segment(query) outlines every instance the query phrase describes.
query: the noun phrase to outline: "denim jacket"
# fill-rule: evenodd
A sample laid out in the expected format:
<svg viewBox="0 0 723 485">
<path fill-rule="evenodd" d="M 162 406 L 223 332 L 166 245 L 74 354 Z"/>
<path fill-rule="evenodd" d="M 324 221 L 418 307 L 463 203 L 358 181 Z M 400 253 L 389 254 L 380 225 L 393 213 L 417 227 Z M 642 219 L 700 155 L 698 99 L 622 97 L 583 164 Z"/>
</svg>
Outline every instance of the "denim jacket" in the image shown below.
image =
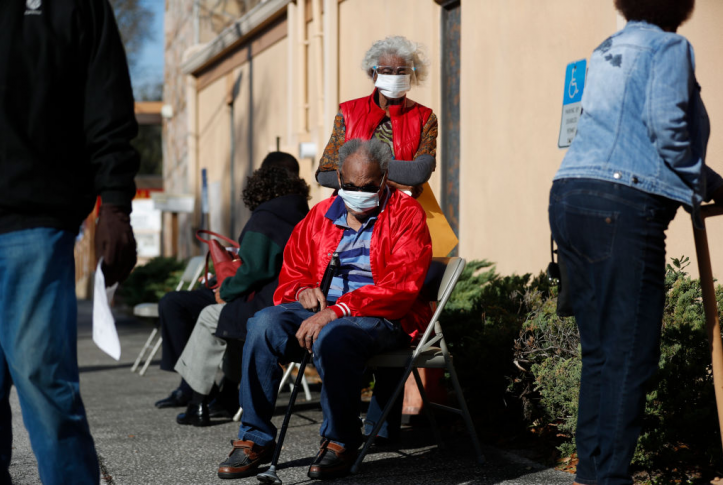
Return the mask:
<svg viewBox="0 0 723 485">
<path fill-rule="evenodd" d="M 621 30 L 603 42 L 592 54 L 582 101 L 582 112 L 577 133 L 554 179 L 573 178 L 590 178 L 619 183 L 680 202 L 695 214 L 701 201 L 710 199 L 710 194 L 723 184 L 721 177 L 704 164 L 710 128 L 708 116 L 700 96 L 700 87 L 695 80 L 693 48 L 685 38 L 645 22 L 631 21 Z"/>
</svg>

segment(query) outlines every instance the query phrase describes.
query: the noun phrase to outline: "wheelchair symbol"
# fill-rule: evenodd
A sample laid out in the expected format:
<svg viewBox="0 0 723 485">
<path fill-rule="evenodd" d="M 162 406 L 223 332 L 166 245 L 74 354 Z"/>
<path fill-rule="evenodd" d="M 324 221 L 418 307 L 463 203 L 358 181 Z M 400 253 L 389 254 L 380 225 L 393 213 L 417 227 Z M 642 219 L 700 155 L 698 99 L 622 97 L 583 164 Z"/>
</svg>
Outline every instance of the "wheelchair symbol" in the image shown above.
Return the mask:
<svg viewBox="0 0 723 485">
<path fill-rule="evenodd" d="M 571 80 L 568 87 L 568 95 L 570 99 L 574 98 L 574 97 L 579 91 L 579 89 L 576 82 L 576 78 L 574 77 L 576 69 L 576 67 L 573 67 L 572 76 Z"/>
</svg>

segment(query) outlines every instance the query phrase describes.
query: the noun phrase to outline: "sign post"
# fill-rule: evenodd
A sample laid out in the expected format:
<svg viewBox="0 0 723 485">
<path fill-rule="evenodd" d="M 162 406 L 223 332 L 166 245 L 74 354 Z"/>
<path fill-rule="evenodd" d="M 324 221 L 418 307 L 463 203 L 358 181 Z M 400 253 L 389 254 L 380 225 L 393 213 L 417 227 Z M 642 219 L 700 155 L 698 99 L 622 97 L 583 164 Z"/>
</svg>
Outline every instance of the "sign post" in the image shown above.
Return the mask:
<svg viewBox="0 0 723 485">
<path fill-rule="evenodd" d="M 581 103 L 585 83 L 587 62 L 584 58 L 583 60 L 573 62 L 567 65 L 566 71 L 560 132 L 558 142 L 558 148 L 566 148 L 570 146 L 577 132 L 577 125 L 582 113 L 582 107 Z"/>
</svg>

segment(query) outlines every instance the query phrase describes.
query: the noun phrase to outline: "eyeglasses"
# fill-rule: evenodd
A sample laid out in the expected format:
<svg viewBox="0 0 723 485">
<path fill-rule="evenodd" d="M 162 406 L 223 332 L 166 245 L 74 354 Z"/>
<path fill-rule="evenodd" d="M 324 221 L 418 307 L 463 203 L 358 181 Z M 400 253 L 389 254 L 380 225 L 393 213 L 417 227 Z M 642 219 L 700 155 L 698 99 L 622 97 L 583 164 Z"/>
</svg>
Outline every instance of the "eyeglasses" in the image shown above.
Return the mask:
<svg viewBox="0 0 723 485">
<path fill-rule="evenodd" d="M 376 72 L 377 74 L 388 75 L 402 75 L 413 74 L 416 69 L 415 67 L 407 66 L 384 66 L 378 65 L 380 66 L 371 66 Z"/>
<path fill-rule="evenodd" d="M 339 175 L 341 183 L 341 189 L 346 191 L 361 192 L 374 193 L 379 192 L 385 180 L 386 174 L 384 174 L 381 181 L 379 185 L 365 185 L 361 187 L 351 184 L 344 183 L 343 177 L 340 171 Z"/>
</svg>

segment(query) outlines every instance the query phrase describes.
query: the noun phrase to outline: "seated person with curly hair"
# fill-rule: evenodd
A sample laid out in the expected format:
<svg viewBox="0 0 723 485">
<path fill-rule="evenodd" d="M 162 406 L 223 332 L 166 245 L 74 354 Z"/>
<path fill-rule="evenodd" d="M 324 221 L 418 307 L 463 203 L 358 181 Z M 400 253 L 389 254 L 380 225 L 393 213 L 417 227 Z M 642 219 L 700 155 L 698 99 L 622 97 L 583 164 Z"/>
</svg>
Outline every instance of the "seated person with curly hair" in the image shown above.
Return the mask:
<svg viewBox="0 0 723 485">
<path fill-rule="evenodd" d="M 243 193 L 244 204 L 254 212 L 241 233 L 239 255 L 243 262 L 234 276 L 226 279 L 215 293 L 217 304 L 207 306 L 202 310 L 188 342 L 176 364 L 175 369 L 195 392 L 185 412 L 177 417 L 177 423 L 203 426 L 209 424 L 208 398 L 214 383 L 214 378 L 226 352 L 228 339 L 246 340 L 246 322 L 255 312 L 273 304 L 273 294 L 276 289 L 283 259 L 283 251 L 294 227 L 308 212 L 309 187 L 303 179 L 289 175 L 288 171 L 277 167 L 257 169 L 248 179 L 247 186 Z M 235 384 L 229 388 L 237 391 L 238 377 Z M 240 373 L 240 366 L 233 374 Z"/>
<path fill-rule="evenodd" d="M 218 325 L 217 336 L 227 339 L 245 339 L 245 320 L 258 310 L 270 305 L 281 266 L 283 249 L 294 227 L 308 212 L 309 185 L 298 177 L 298 163 L 293 156 L 280 152 L 273 152 L 267 156 L 262 165 L 248 180 L 243 196 L 244 203 L 253 212 L 239 238 L 240 248 L 239 255 L 243 262 L 235 277 L 226 279 L 216 294 L 207 288 L 192 291 L 170 292 L 160 302 L 159 310 L 163 337 L 163 356 L 161 368 L 167 371 L 184 369 L 182 374 L 191 376 L 191 385 L 184 379 L 179 387 L 167 398 L 157 402 L 156 407 L 187 406 L 195 390 L 207 395 L 213 385 L 213 376 L 209 381 L 190 372 L 201 368 L 192 364 L 196 358 L 184 358 L 183 363 L 178 360 L 198 322 L 203 322 L 204 330 L 218 351 L 213 369 L 217 368 L 226 346 L 223 341 L 217 341 L 209 329 Z M 234 383 L 223 382 L 224 395 L 217 401 L 228 404 L 215 411 L 220 413 L 238 406 L 237 376 Z M 250 301 L 249 296 L 253 291 L 255 296 Z M 231 372 L 227 377 L 234 377 Z"/>
</svg>

